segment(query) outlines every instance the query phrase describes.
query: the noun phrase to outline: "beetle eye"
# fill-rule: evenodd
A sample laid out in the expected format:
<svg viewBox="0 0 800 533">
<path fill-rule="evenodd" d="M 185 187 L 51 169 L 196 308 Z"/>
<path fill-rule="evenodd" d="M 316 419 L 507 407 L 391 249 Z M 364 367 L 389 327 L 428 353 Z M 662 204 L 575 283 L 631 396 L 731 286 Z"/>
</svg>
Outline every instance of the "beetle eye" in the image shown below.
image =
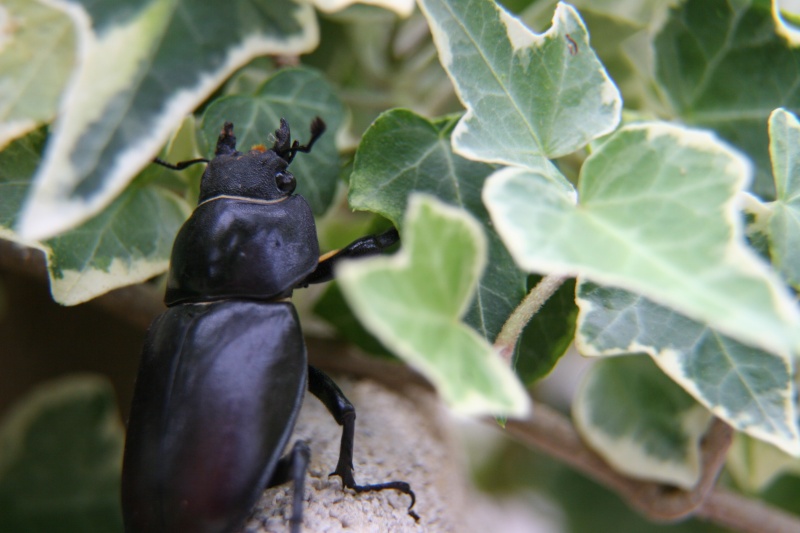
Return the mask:
<svg viewBox="0 0 800 533">
<path fill-rule="evenodd" d="M 291 173 L 287 172 L 280 171 L 276 173 L 275 178 L 276 184 L 279 191 L 285 194 L 291 194 L 295 190 L 296 186 L 296 181 L 294 177 Z"/>
</svg>

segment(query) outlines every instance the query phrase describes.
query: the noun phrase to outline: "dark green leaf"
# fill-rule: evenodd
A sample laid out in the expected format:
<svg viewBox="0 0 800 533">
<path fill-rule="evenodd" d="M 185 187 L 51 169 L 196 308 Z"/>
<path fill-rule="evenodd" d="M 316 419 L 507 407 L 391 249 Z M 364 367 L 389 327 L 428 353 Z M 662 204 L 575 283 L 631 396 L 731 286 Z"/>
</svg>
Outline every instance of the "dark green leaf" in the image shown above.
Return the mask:
<svg viewBox="0 0 800 533">
<path fill-rule="evenodd" d="M 414 192 L 428 192 L 444 202 L 466 209 L 482 223 L 489 242 L 489 263 L 480 281 L 476 298 L 464 320 L 492 343 L 508 316 L 525 294 L 525 274 L 519 271 L 491 225 L 481 198 L 481 188 L 486 177 L 494 171 L 494 167 L 484 163 L 470 161 L 453 153 L 450 139 L 456 116 L 432 122 L 409 111 L 396 109 L 383 114 L 365 134 L 356 156 L 354 172 L 351 178 L 350 202 L 353 208 L 378 212 L 399 226 L 410 194 Z"/>
<path fill-rule="evenodd" d="M 122 532 L 119 492 L 124 431 L 116 406 L 113 390 L 105 380 L 92 376 L 76 376 L 48 383 L 35 390 L 17 404 L 6 417 L 0 429 L 0 532 L 50 533 Z"/>
<path fill-rule="evenodd" d="M 523 331 L 520 341 L 514 367 L 521 380 L 529 386 L 549 373 L 572 343 L 574 338 L 578 310 L 575 300 L 575 280 L 571 279 L 566 281 L 546 302 Z M 532 275 L 527 286 L 534 287 L 542 277 Z"/>
<path fill-rule="evenodd" d="M 778 35 L 768 2 L 713 0 L 688 0 L 672 10 L 668 20 L 655 40 L 657 76 L 677 115 L 688 124 L 712 128 L 729 141 L 749 154 L 757 164 L 757 174 L 752 190 L 766 199 L 774 198 L 775 190 L 771 175 L 768 151 L 767 120 L 773 109 L 782 106 L 796 113 L 800 108 L 800 49 L 792 48 L 784 38 Z"/>
</svg>

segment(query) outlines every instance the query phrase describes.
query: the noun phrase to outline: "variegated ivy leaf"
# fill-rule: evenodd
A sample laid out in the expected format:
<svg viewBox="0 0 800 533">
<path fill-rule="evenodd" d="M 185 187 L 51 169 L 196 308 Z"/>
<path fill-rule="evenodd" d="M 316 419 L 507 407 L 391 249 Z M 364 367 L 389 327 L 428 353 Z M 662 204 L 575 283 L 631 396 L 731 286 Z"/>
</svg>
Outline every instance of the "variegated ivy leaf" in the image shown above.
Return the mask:
<svg viewBox="0 0 800 533">
<path fill-rule="evenodd" d="M 699 445 L 711 419 L 711 414 L 665 376 L 646 356 L 612 358 L 598 362 L 589 369 L 573 403 L 573 416 L 578 430 L 586 442 L 617 470 L 632 477 L 670 484 L 689 490 L 695 485 L 700 476 Z"/>
<path fill-rule="evenodd" d="M 771 257 L 774 264 L 794 287 L 800 290 L 800 123 L 796 117 L 783 109 L 777 109 L 771 114 L 769 122 L 770 148 L 776 192 L 776 200 L 769 205 L 771 212 L 769 219 L 769 237 Z"/>
<path fill-rule="evenodd" d="M 105 207 L 153 157 L 182 118 L 206 98 L 229 74 L 255 56 L 265 54 L 297 54 L 314 49 L 318 39 L 316 22 L 311 5 L 290 0 L 232 0 L 224 5 L 184 0 L 142 0 L 133 4 L 126 0 L 93 1 L 87 0 L 52 0 L 70 15 L 79 29 L 77 68 L 62 100 L 60 113 L 34 186 L 18 225 L 25 238 L 46 238 L 79 224 Z"/>
<path fill-rule="evenodd" d="M 747 185 L 751 173 L 748 161 L 707 132 L 661 123 L 645 123 L 624 127 L 598 146 L 582 166 L 578 188 L 579 202 L 535 172 L 512 168 L 500 170 L 488 179 L 482 195 L 497 229 L 519 265 L 532 272 L 584 275 L 594 281 L 631 290 L 669 307 L 739 341 L 779 354 L 800 353 L 800 312 L 780 279 L 745 243 L 736 197 Z"/>
<path fill-rule="evenodd" d="M 739 487 L 750 493 L 758 493 L 766 488 L 782 474 L 789 474 L 800 475 L 800 458 L 791 456 L 771 445 L 743 434 L 739 433 L 735 437 L 727 456 L 726 465 L 726 471 L 730 473 Z"/>
<path fill-rule="evenodd" d="M 55 115 L 59 96 L 67 81 L 74 62 L 75 48 L 75 34 L 72 22 L 64 13 L 33 0 L 4 0 L 0 7 L 0 150 L 10 141 L 23 135 L 44 123 L 52 120 Z"/>
<path fill-rule="evenodd" d="M 64 305 L 73 305 L 84 302 L 115 288 L 143 281 L 166 270 L 175 234 L 190 212 L 187 203 L 154 179 L 166 170 L 153 166 L 147 169 L 118 197 L 104 210 L 79 226 L 54 238 L 40 242 L 23 240 L 13 230 L 17 214 L 30 186 L 45 140 L 43 131 L 37 130 L 11 143 L 0 155 L 0 237 L 21 242 L 42 249 L 46 254 L 52 295 L 55 300 Z"/>
<path fill-rule="evenodd" d="M 793 47 L 800 46 L 800 6 L 791 0 L 772 0 L 772 13 L 776 28 L 776 32 L 790 42 Z"/>
<path fill-rule="evenodd" d="M 334 90 L 321 74 L 308 68 L 283 69 L 271 77 L 252 95 L 237 95 L 220 98 L 208 107 L 203 116 L 202 130 L 207 148 L 207 156 L 212 157 L 221 128 L 225 122 L 233 122 L 238 151 L 246 151 L 255 145 L 271 146 L 275 139 L 274 132 L 280 125 L 280 118 L 285 118 L 290 125 L 292 137 L 304 145 L 310 137 L 309 126 L 315 117 L 320 117 L 326 122 L 327 130 L 314 145 L 310 153 L 300 155 L 292 161 L 291 171 L 297 178 L 297 190 L 310 204 L 315 214 L 322 215 L 329 207 L 336 190 L 341 166 L 335 140 L 344 116 L 344 109 Z"/>
<path fill-rule="evenodd" d="M 584 281 L 577 290 L 579 309 L 577 343 L 583 355 L 614 355 L 634 353 L 646 353 L 652 356 L 661 369 L 695 398 L 732 427 L 775 445 L 791 454 L 800 455 L 800 442 L 795 405 L 796 390 L 793 380 L 791 357 L 784 355 L 777 355 L 747 346 L 638 295 L 623 290 L 603 287 Z"/>
<path fill-rule="evenodd" d="M 123 529 L 120 505 L 120 476 L 124 437 L 124 427 L 120 419 L 112 385 L 102 378 L 90 375 L 74 375 L 40 385 L 21 400 L 5 415 L 0 430 L 0 531 L 53 531 L 66 532 L 89 531 L 117 532 Z"/>
<path fill-rule="evenodd" d="M 486 241 L 479 224 L 463 210 L 448 206 L 429 196 L 415 195 L 410 201 L 403 227 L 403 248 L 393 256 L 348 261 L 338 269 L 337 276 L 344 295 L 360 321 L 389 349 L 429 379 L 444 399 L 455 411 L 472 415 L 479 414 L 521 416 L 530 408 L 527 394 L 513 373 L 485 339 L 461 321 L 474 295 L 478 280 L 486 264 Z"/>
<path fill-rule="evenodd" d="M 432 122 L 408 110 L 394 109 L 381 115 L 365 133 L 356 154 L 348 201 L 353 208 L 378 212 L 400 228 L 410 195 L 415 192 L 433 193 L 438 199 L 466 210 L 481 222 L 488 237 L 489 261 L 486 270 L 478 283 L 476 297 L 465 317 L 465 322 L 482 334 L 489 342 L 493 342 L 504 322 L 526 293 L 526 274 L 519 270 L 490 223 L 488 214 L 481 201 L 480 192 L 484 181 L 496 168 L 491 165 L 464 159 L 453 152 L 450 137 L 457 118 L 452 116 Z"/>
<path fill-rule="evenodd" d="M 620 119 L 621 98 L 618 91 L 590 46 L 586 29 L 577 12 L 566 4 L 560 3 L 556 9 L 551 29 L 540 35 L 534 33 L 492 0 L 420 0 L 420 6 L 428 20 L 443 65 L 447 71 L 467 112 L 454 130 L 453 143 L 456 151 L 469 158 L 504 164 L 540 167 L 543 159 L 565 155 L 585 146 L 590 140 L 614 130 Z M 559 184 L 571 188 L 565 180 Z"/>
</svg>

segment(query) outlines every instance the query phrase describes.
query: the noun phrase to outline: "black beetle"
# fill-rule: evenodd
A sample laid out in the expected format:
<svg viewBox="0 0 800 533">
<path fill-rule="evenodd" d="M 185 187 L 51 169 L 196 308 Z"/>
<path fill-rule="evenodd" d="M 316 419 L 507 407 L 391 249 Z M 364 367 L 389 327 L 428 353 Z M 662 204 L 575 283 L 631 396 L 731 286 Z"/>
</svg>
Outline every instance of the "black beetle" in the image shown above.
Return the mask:
<svg viewBox="0 0 800 533">
<path fill-rule="evenodd" d="M 287 168 L 298 152 L 308 152 L 326 127 L 319 117 L 312 122 L 310 142 L 303 146 L 291 141 L 288 123 L 282 119 L 272 148 L 238 153 L 231 123 L 223 125 L 213 160 L 198 159 L 168 166 L 177 170 L 198 162 L 209 163 L 202 177 L 199 204 L 178 233 L 173 247 L 165 301 L 169 308 L 152 323 L 145 342 L 128 425 L 122 476 L 122 501 L 125 529 L 129 532 L 226 532 L 241 527 L 263 489 L 291 480 L 295 483 L 291 521 L 292 531 L 299 531 L 302 520 L 303 482 L 310 454 L 306 443 L 299 440 L 287 456 L 280 457 L 291 435 L 306 388 L 322 401 L 343 429 L 339 459 L 333 475 L 341 476 L 343 485 L 357 492 L 394 489 L 410 495 L 409 515 L 416 499 L 408 483 L 398 481 L 358 486 L 353 476 L 354 407 L 330 378 L 309 364 L 296 310 L 289 299 L 294 289 L 332 279 L 334 264 L 341 259 L 379 253 L 399 240 L 396 230 L 358 240 L 338 252 L 320 258 L 315 224 L 310 208 L 302 196 L 293 194 L 297 182 Z"/>
</svg>

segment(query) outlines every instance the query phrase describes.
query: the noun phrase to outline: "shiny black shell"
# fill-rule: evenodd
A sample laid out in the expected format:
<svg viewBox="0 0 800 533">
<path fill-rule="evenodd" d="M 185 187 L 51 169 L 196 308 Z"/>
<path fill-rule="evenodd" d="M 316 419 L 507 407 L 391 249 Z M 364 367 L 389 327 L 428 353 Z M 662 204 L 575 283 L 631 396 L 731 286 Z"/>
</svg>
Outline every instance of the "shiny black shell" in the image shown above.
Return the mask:
<svg viewBox="0 0 800 533">
<path fill-rule="evenodd" d="M 307 203 L 301 196 L 294 195 L 275 201 L 265 201 L 243 198 L 220 197 L 200 204 L 181 229 L 173 246 L 166 296 L 167 305 L 189 302 L 236 298 L 271 300 L 289 295 L 296 284 L 314 270 L 318 262 L 319 248 L 313 215 Z"/>
<path fill-rule="evenodd" d="M 253 300 L 178 305 L 167 310 L 151 325 L 145 345 L 129 421 L 121 488 L 126 531 L 203 532 L 224 532 L 241 525 L 268 482 L 293 429 L 307 382 L 307 356 L 295 309 L 290 303 L 262 303 Z"/>
</svg>

